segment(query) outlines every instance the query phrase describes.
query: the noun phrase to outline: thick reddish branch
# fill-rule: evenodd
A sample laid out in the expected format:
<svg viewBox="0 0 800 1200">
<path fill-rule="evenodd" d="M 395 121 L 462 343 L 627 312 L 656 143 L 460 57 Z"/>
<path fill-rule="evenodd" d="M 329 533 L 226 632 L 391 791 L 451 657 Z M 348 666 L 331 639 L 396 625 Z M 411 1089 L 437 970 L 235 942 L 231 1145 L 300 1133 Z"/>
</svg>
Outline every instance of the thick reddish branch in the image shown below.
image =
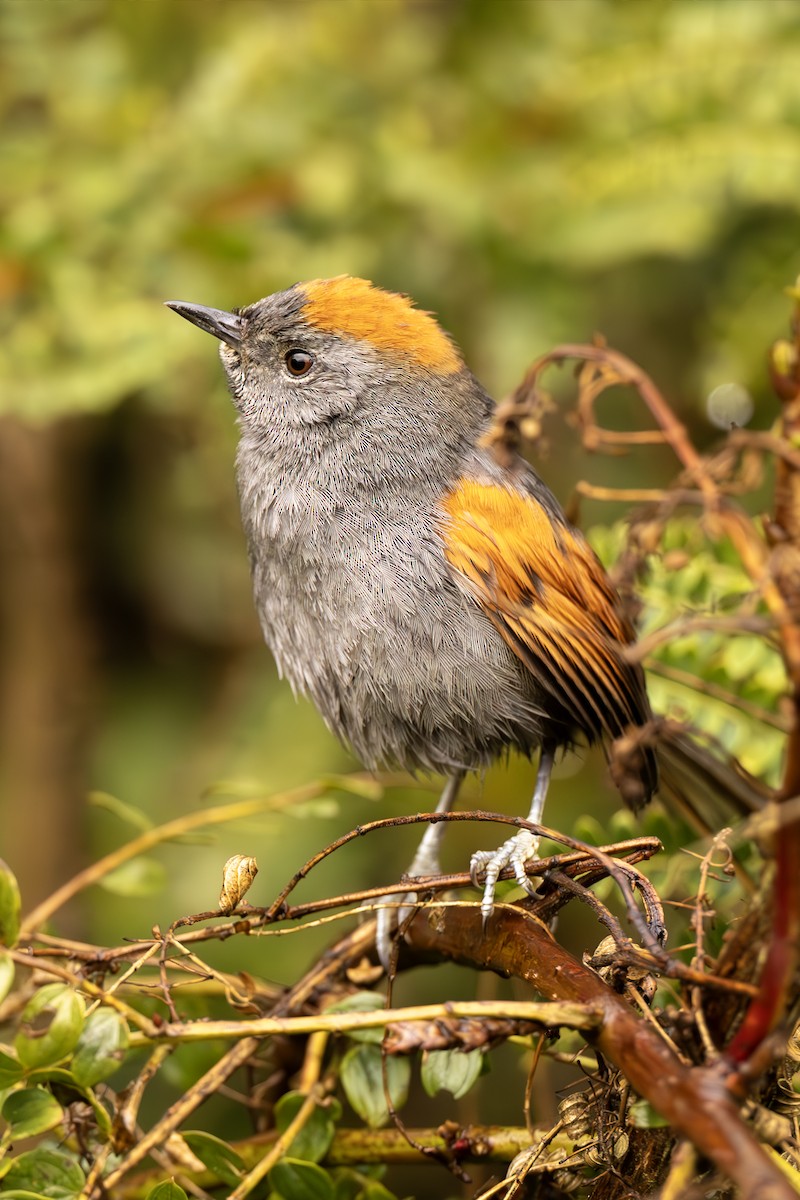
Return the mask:
<svg viewBox="0 0 800 1200">
<path fill-rule="evenodd" d="M 555 941 L 546 926 L 520 909 L 497 908 L 484 937 L 478 909 L 442 908 L 433 904 L 421 910 L 406 935 L 412 949 L 425 954 L 434 951 L 481 969 L 488 969 L 525 979 L 543 998 L 581 1002 L 603 1010 L 602 1028 L 593 1040 L 598 1050 L 621 1070 L 632 1086 L 677 1131 L 684 1135 L 749 1197 L 770 1200 L 796 1200 L 796 1192 L 768 1158 L 740 1116 L 722 1067 L 691 1067 L 682 1062 L 650 1024 L 636 1014 L 596 973 L 575 959 Z"/>
<path fill-rule="evenodd" d="M 789 989 L 795 976 L 800 940 L 800 820 L 785 821 L 780 807 L 777 814 L 778 827 L 774 834 L 776 867 L 773 901 L 773 921 L 770 944 L 757 995 L 727 1052 L 736 1063 L 745 1063 L 770 1031 L 784 1018 L 790 1000 Z M 772 547 L 769 570 L 791 618 L 791 636 L 787 637 L 782 627 L 783 654 L 793 691 L 793 723 L 788 740 L 783 783 L 777 798 L 779 803 L 800 796 L 800 590 L 800 473 L 796 462 L 787 456 L 778 456 L 776 465 L 775 516 L 767 531 Z M 800 437 L 800 303 L 792 320 L 793 341 L 775 343 L 771 359 L 772 382 L 782 403 L 782 441 L 789 448 L 796 446 Z"/>
</svg>

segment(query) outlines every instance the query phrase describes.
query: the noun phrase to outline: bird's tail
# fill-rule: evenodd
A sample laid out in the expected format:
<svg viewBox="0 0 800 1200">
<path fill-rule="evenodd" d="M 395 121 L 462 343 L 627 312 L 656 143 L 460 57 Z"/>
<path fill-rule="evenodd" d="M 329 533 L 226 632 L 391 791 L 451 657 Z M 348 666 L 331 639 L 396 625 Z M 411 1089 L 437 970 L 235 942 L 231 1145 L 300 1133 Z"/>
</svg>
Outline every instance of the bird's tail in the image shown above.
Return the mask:
<svg viewBox="0 0 800 1200">
<path fill-rule="evenodd" d="M 636 781 L 641 779 L 643 764 L 648 755 L 655 754 L 658 770 L 657 796 L 702 834 L 712 834 L 738 820 L 750 816 L 764 808 L 773 795 L 767 786 L 744 770 L 737 761 L 717 748 L 711 748 L 692 736 L 684 726 L 656 717 L 645 726 L 629 730 L 612 744 L 610 756 L 610 769 L 624 799 L 636 807 Z"/>
</svg>

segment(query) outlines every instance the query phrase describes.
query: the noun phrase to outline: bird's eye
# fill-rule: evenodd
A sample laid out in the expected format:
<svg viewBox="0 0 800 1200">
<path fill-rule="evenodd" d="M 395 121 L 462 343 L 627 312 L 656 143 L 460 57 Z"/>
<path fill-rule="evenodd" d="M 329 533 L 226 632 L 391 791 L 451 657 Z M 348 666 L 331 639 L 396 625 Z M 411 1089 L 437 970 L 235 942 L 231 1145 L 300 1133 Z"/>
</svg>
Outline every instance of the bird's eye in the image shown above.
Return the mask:
<svg viewBox="0 0 800 1200">
<path fill-rule="evenodd" d="M 284 361 L 289 372 L 292 376 L 298 377 L 307 374 L 310 370 L 314 363 L 314 357 L 308 352 L 298 349 L 292 349 L 286 353 Z"/>
</svg>

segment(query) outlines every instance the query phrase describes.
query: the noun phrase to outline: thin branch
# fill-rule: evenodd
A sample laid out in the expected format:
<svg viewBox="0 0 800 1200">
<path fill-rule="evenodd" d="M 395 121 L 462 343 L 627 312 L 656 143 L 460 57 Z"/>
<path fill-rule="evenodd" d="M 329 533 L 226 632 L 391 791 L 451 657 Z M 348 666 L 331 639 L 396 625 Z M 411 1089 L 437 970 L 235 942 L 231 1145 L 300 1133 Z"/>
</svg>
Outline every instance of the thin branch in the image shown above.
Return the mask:
<svg viewBox="0 0 800 1200">
<path fill-rule="evenodd" d="M 676 683 L 698 694 L 706 695 L 722 702 L 783 733 L 787 733 L 790 728 L 790 720 L 726 689 L 716 682 L 710 681 L 656 659 L 650 659 L 646 666 L 649 672 Z"/>
<path fill-rule="evenodd" d="M 223 1083 L 241 1066 L 256 1053 L 259 1045 L 258 1038 L 246 1037 L 233 1045 L 231 1049 L 172 1105 L 147 1133 L 128 1152 L 102 1182 L 103 1195 L 110 1193 L 120 1180 L 149 1155 L 152 1149 L 160 1145 Z"/>
<path fill-rule="evenodd" d="M 321 1032 L 332 1034 L 346 1034 L 367 1029 L 383 1028 L 400 1023 L 458 1018 L 506 1018 L 539 1023 L 545 1028 L 567 1027 L 587 1032 L 596 1029 L 599 1014 L 583 1005 L 542 1004 L 535 1002 L 509 1001 L 463 1001 L 401 1008 L 346 1012 L 320 1013 L 304 1016 L 255 1018 L 251 1020 L 212 1020 L 167 1023 L 158 1029 L 154 1040 L 184 1043 L 223 1039 L 261 1038 L 278 1035 L 305 1035 Z M 129 1045 L 134 1048 L 150 1044 L 154 1039 L 134 1031 Z"/>
<path fill-rule="evenodd" d="M 308 1123 L 315 1109 L 330 1088 L 323 1088 L 320 1084 L 324 1052 L 329 1036 L 324 1033 L 316 1033 L 309 1040 L 303 1070 L 303 1081 L 299 1089 L 301 1093 L 305 1091 L 305 1098 L 299 1110 L 288 1126 L 270 1149 L 230 1193 L 228 1200 L 245 1200 L 267 1175 L 274 1165 L 286 1152 L 295 1138 Z"/>
<path fill-rule="evenodd" d="M 99 859 L 72 878 L 34 908 L 23 920 L 23 933 L 28 937 L 66 903 L 86 888 L 98 882 L 122 864 L 162 843 L 178 838 L 193 830 L 211 825 L 226 823 L 269 811 L 280 811 L 288 807 L 306 802 L 330 791 L 334 783 L 325 782 L 312 784 L 268 797 L 259 797 L 196 811 L 145 831 L 136 838 Z"/>
</svg>

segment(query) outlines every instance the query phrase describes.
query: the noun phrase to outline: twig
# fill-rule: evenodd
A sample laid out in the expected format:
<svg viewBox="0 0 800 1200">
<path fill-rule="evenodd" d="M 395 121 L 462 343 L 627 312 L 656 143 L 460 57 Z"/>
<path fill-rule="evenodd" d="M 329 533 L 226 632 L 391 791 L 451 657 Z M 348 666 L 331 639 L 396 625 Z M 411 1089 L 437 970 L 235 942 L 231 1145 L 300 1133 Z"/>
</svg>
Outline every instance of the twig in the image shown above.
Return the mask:
<svg viewBox="0 0 800 1200">
<path fill-rule="evenodd" d="M 329 1167 L 363 1164 L 424 1164 L 431 1161 L 417 1151 L 394 1129 L 336 1129 L 330 1148 L 322 1162 Z M 480 1125 L 466 1125 L 453 1132 L 458 1141 L 462 1159 L 480 1162 L 507 1163 L 531 1144 L 531 1133 L 524 1127 Z M 231 1143 L 231 1147 L 247 1165 L 254 1164 L 274 1145 L 280 1135 L 275 1130 Z M 143 1200 L 154 1184 L 163 1178 L 163 1171 L 148 1169 L 121 1183 L 116 1191 L 121 1200 Z M 414 1128 L 409 1131 L 418 1145 L 446 1151 L 452 1140 L 439 1131 L 427 1128 Z M 218 1177 L 210 1170 L 194 1174 L 187 1171 L 187 1176 L 209 1188 L 219 1183 Z M 534 1137 L 540 1137 L 542 1132 L 535 1130 Z"/>
<path fill-rule="evenodd" d="M 153 1148 L 164 1142 L 203 1101 L 210 1095 L 258 1050 L 258 1038 L 246 1037 L 238 1042 L 177 1101 L 167 1109 L 163 1116 L 132 1148 L 101 1183 L 106 1192 L 110 1193 L 123 1177 L 147 1157 Z"/>
<path fill-rule="evenodd" d="M 237 1020 L 211 1020 L 163 1024 L 155 1034 L 159 1041 L 184 1043 L 223 1039 L 254 1039 L 277 1035 L 306 1035 L 319 1032 L 345 1034 L 360 1030 L 378 1028 L 405 1022 L 460 1018 L 507 1018 L 538 1023 L 547 1028 L 563 1026 L 587 1032 L 596 1028 L 599 1014 L 583 1005 L 541 1004 L 537 1002 L 507 1001 L 461 1001 L 401 1008 L 348 1012 L 318 1013 L 306 1016 L 268 1016 L 245 1021 Z M 149 1044 L 154 1040 L 134 1031 L 130 1044 L 134 1048 Z"/>
<path fill-rule="evenodd" d="M 734 858 L 726 842 L 733 831 L 727 828 L 719 832 L 713 839 L 701 861 L 700 876 L 691 922 L 695 935 L 695 952 L 692 964 L 696 970 L 702 973 L 705 967 L 705 919 L 714 913 L 708 908 L 709 899 L 707 889 L 710 874 L 720 866 L 729 868 Z M 691 992 L 691 1005 L 696 1024 L 709 1062 L 714 1062 L 720 1055 L 711 1037 L 704 1015 L 702 988 L 696 985 Z M 725 857 L 723 864 L 716 864 L 713 859 L 720 850 L 724 851 Z"/>
<path fill-rule="evenodd" d="M 227 1200 L 245 1200 L 266 1176 L 279 1159 L 284 1155 L 294 1139 L 307 1124 L 320 1101 L 324 1098 L 325 1090 L 319 1083 L 322 1069 L 324 1052 L 328 1039 L 327 1033 L 314 1033 L 310 1039 L 306 1052 L 303 1074 L 303 1082 L 298 1090 L 307 1094 L 296 1115 L 271 1148 L 230 1193 Z"/>
<path fill-rule="evenodd" d="M 210 825 L 225 823 L 268 811 L 278 811 L 297 804 L 305 803 L 331 790 L 336 784 L 332 781 L 308 785 L 269 797 L 259 797 L 196 811 L 147 830 L 134 839 L 93 863 L 68 881 L 33 909 L 23 920 L 23 934 L 30 936 L 63 905 L 86 888 L 96 883 L 122 864 L 162 843 L 182 836 L 195 829 Z"/>
<path fill-rule="evenodd" d="M 791 727 L 788 719 L 726 689 L 716 682 L 707 680 L 660 660 L 652 659 L 647 663 L 647 668 L 650 673 L 662 677 L 701 695 L 707 695 L 724 703 L 783 733 L 787 733 Z"/>
<path fill-rule="evenodd" d="M 756 633 L 764 635 L 774 629 L 774 623 L 767 618 L 758 616 L 748 617 L 741 615 L 727 617 L 709 614 L 694 614 L 673 621 L 655 630 L 624 649 L 622 653 L 626 660 L 632 662 L 642 662 L 661 644 L 673 642 L 678 638 L 694 632 L 705 631 L 721 634 L 739 634 Z"/>
</svg>

